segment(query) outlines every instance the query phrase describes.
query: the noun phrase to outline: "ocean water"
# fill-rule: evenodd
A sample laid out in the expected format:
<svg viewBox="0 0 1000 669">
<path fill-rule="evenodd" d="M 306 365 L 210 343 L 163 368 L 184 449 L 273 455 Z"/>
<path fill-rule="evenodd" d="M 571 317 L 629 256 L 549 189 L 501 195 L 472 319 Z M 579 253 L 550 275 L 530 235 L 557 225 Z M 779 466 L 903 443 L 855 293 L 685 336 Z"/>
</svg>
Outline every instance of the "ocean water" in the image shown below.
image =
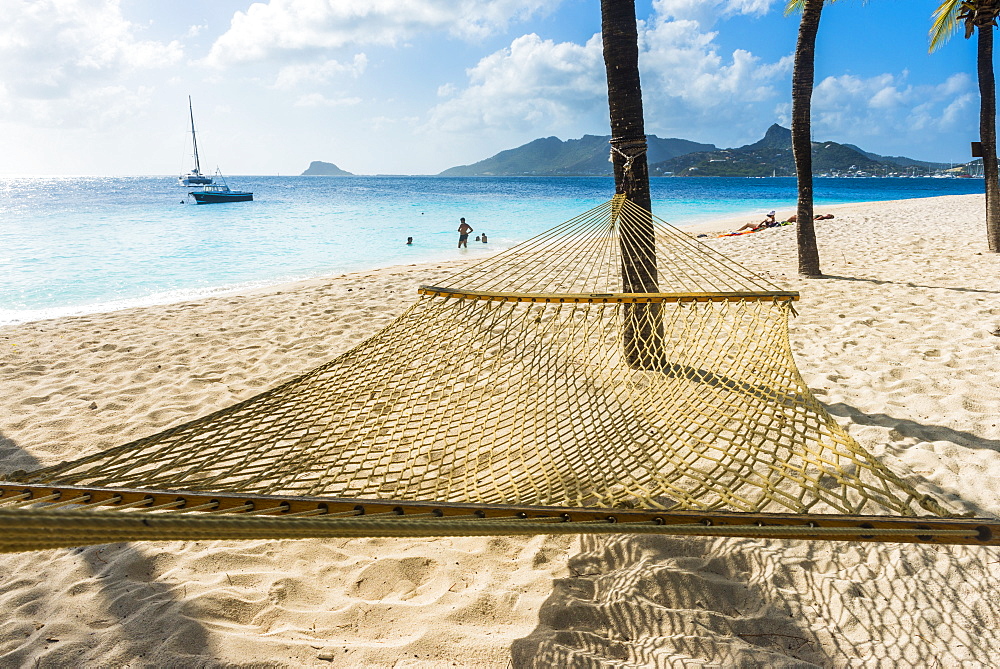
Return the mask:
<svg viewBox="0 0 1000 669">
<path fill-rule="evenodd" d="M 172 302 L 234 290 L 381 267 L 473 256 L 509 247 L 609 199 L 614 191 L 612 178 L 593 177 L 445 178 L 433 177 L 295 177 L 247 176 L 228 178 L 231 188 L 254 191 L 254 202 L 196 206 L 174 177 L 0 177 L 0 324 Z M 769 210 L 795 207 L 795 178 L 655 178 L 651 184 L 654 214 L 678 226 L 742 214 L 755 217 Z M 983 192 L 981 179 L 831 179 L 815 179 L 817 205 Z M 478 233 L 487 232 L 489 245 L 470 241 L 468 250 L 456 248 L 459 217 L 465 217 Z"/>
</svg>

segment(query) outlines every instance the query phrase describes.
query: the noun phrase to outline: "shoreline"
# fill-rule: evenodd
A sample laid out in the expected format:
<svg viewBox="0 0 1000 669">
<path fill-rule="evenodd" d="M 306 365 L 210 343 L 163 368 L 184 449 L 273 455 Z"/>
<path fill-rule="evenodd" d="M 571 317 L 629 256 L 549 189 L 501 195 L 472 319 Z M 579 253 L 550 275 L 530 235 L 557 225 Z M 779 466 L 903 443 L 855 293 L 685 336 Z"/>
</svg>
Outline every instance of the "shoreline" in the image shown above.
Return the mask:
<svg viewBox="0 0 1000 669">
<path fill-rule="evenodd" d="M 274 291 L 293 289 L 298 286 L 304 286 L 367 273 L 399 270 L 405 268 L 428 267 L 441 264 L 458 264 L 477 261 L 489 256 L 484 254 L 469 259 L 431 260 L 420 263 L 395 264 L 382 267 L 289 280 L 263 281 L 202 289 L 192 289 L 190 293 L 180 290 L 159 293 L 143 298 L 136 298 L 91 305 L 63 307 L 35 310 L 30 312 L 58 312 L 51 314 L 45 313 L 21 319 L 0 320 L 0 329 L 47 321 L 119 313 L 134 310 L 185 304 L 237 296 L 252 295 Z"/>
<path fill-rule="evenodd" d="M 44 308 L 11 313 L 28 313 L 24 316 L 6 315 L 0 309 L 0 329 L 36 322 L 120 312 L 129 310 L 190 303 L 205 300 L 280 290 L 288 290 L 298 286 L 369 273 L 396 270 L 404 268 L 429 268 L 436 265 L 473 263 L 502 252 L 510 247 L 505 247 L 486 253 L 477 253 L 474 257 L 440 258 L 413 263 L 400 263 L 342 272 L 336 272 L 292 280 L 266 280 L 198 289 L 176 289 L 147 296 L 88 305 Z M 696 236 L 702 234 L 712 237 L 720 233 L 732 231 L 745 224 L 762 218 L 765 212 L 748 208 L 744 213 L 683 225 L 673 225 L 678 229 Z M 846 203 L 815 206 L 816 213 L 856 212 L 859 207 L 916 201 L 935 200 L 939 198 L 959 198 L 982 197 L 977 195 L 944 195 L 931 197 Z M 779 222 L 794 212 L 794 207 L 777 208 Z"/>
</svg>

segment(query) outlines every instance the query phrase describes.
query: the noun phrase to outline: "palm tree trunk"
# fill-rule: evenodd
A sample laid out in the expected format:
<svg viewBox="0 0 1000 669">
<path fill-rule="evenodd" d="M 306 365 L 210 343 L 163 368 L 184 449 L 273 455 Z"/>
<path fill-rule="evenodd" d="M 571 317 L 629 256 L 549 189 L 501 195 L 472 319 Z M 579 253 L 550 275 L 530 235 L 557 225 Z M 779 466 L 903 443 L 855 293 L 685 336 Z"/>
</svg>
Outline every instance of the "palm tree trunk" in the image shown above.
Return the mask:
<svg viewBox="0 0 1000 669">
<path fill-rule="evenodd" d="M 819 260 L 814 224 L 811 127 L 811 99 L 814 83 L 815 44 L 824 0 L 805 0 L 799 28 L 798 40 L 795 55 L 792 88 L 792 145 L 797 174 L 798 196 L 796 223 L 798 254 L 798 270 L 801 275 L 814 278 L 822 276 Z"/>
<path fill-rule="evenodd" d="M 996 131 L 996 93 L 993 66 L 993 25 L 978 25 L 978 76 L 981 99 L 980 128 L 980 137 L 982 146 L 985 189 L 988 248 L 993 252 L 1000 252 L 1000 182 L 998 182 L 998 165 Z"/>
<path fill-rule="evenodd" d="M 602 35 L 606 68 L 616 190 L 645 211 L 649 211 L 651 206 L 641 90 L 638 66 L 638 41 L 634 0 L 602 0 Z M 651 218 L 647 216 L 639 220 L 629 217 L 622 219 L 619 237 L 622 261 L 623 291 L 633 293 L 658 292 L 654 230 Z M 624 309 L 623 344 L 625 359 L 631 368 L 654 368 L 658 363 L 662 337 L 661 304 L 626 304 Z"/>
</svg>

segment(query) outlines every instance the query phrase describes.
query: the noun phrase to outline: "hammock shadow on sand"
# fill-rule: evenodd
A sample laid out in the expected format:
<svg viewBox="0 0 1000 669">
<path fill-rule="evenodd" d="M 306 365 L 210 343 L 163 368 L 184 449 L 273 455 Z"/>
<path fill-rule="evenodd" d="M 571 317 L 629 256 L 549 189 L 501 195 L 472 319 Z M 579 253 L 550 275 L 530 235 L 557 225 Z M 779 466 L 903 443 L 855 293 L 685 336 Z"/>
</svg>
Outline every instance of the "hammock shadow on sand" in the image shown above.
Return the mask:
<svg viewBox="0 0 1000 669">
<path fill-rule="evenodd" d="M 779 405 L 792 406 L 802 402 L 806 399 L 802 394 L 782 392 L 770 386 L 743 381 L 700 368 L 678 363 L 667 363 L 659 366 L 659 371 L 669 377 L 677 377 L 735 393 L 739 393 L 752 398 L 774 402 Z"/>
<path fill-rule="evenodd" d="M 569 559 L 569 577 L 555 580 L 551 596 L 543 603 L 535 631 L 512 644 L 513 667 L 624 664 L 631 666 L 670 666 L 706 662 L 732 666 L 837 666 L 855 661 L 917 666 L 931 656 L 944 666 L 992 665 L 994 649 L 1000 641 L 991 594 L 1000 586 L 1000 565 L 995 550 L 964 546 L 852 545 L 834 550 L 822 543 L 743 539 L 678 538 L 649 536 L 584 537 L 578 554 Z M 790 601 L 784 592 L 796 592 Z"/>
</svg>

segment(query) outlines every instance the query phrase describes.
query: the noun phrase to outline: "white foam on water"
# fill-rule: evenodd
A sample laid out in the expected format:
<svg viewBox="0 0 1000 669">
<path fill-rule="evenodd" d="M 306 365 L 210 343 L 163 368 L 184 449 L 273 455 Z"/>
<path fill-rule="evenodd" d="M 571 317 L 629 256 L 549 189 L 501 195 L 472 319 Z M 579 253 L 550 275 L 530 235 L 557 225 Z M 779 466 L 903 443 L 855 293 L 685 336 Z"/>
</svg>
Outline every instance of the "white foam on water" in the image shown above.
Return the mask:
<svg viewBox="0 0 1000 669">
<path fill-rule="evenodd" d="M 284 281 L 259 281 L 208 288 L 190 289 L 178 289 L 159 292 L 142 297 L 115 300 L 83 304 L 34 309 L 8 309 L 0 307 L 0 326 L 60 318 L 118 311 L 134 308 L 178 303 L 241 293 L 252 290 L 285 283 Z"/>
</svg>

